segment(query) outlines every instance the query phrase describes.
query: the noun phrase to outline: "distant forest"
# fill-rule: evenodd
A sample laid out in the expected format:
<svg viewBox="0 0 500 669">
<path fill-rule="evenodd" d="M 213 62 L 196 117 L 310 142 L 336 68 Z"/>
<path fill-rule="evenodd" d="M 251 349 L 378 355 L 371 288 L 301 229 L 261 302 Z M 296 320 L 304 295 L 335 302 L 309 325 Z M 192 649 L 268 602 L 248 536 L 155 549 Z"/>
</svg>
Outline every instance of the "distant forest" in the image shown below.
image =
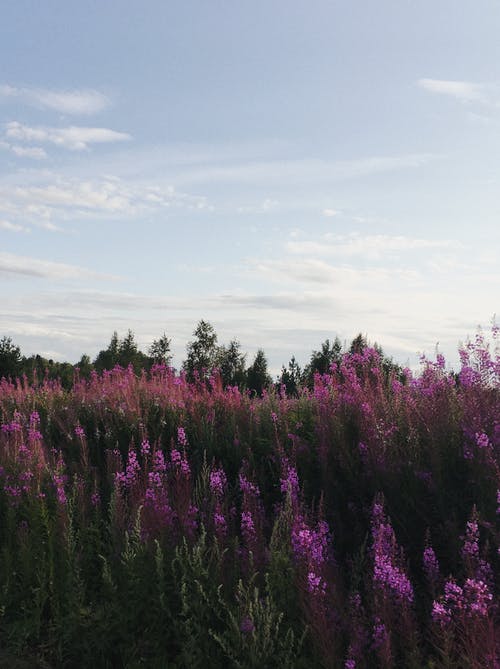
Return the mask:
<svg viewBox="0 0 500 669">
<path fill-rule="evenodd" d="M 217 334 L 212 324 L 201 319 L 193 332 L 193 338 L 187 345 L 186 357 L 181 367 L 189 381 L 208 379 L 218 369 L 223 386 L 236 386 L 242 390 L 247 389 L 259 394 L 273 385 L 285 386 L 288 394 L 296 394 L 300 387 L 312 387 L 315 373 L 323 374 L 329 372 L 331 365 L 340 362 L 344 353 L 362 352 L 369 344 L 365 335 L 358 334 L 349 345 L 343 345 L 338 337 L 332 340 L 326 339 L 317 350 L 312 351 L 309 362 L 302 369 L 293 355 L 287 365 L 283 365 L 280 373 L 274 380 L 269 373 L 267 359 L 264 350 L 259 349 L 251 363 L 247 365 L 247 354 L 242 351 L 240 342 L 235 338 L 226 345 L 219 345 Z M 140 350 L 133 331 L 129 330 L 121 340 L 115 330 L 107 347 L 99 352 L 93 361 L 84 353 L 77 363 L 60 362 L 45 358 L 38 354 L 26 357 L 10 337 L 5 336 L 0 339 L 0 378 L 13 380 L 24 377 L 31 383 L 41 382 L 45 379 L 59 380 L 64 388 L 69 389 L 76 378 L 89 378 L 92 373 L 101 373 L 119 366 L 125 368 L 131 366 L 136 374 L 149 370 L 155 365 L 171 366 L 171 339 L 165 334 L 153 341 L 146 354 Z M 381 356 L 385 370 L 394 372 L 399 376 L 403 375 L 403 369 L 384 353 L 378 344 L 373 345 Z"/>
</svg>

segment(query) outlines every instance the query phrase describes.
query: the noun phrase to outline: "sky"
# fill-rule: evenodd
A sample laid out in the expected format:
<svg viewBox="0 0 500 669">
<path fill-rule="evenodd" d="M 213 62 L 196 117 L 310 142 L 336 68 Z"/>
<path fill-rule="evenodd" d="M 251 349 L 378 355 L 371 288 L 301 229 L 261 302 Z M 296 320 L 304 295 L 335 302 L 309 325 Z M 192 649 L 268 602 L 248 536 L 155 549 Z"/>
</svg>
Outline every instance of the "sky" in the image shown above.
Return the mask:
<svg viewBox="0 0 500 669">
<path fill-rule="evenodd" d="M 164 332 L 171 338 L 175 365 L 179 367 L 198 320 L 211 321 L 222 344 L 237 337 L 250 363 L 256 350 L 263 347 L 275 372 L 294 355 L 303 365 L 326 338 L 348 342 L 360 331 L 402 364 L 417 365 L 421 353 L 433 357 L 437 348 L 456 366 L 458 345 L 482 326 L 486 331 L 500 308 L 500 3 L 496 0 L 300 0 L 145 0 L 17 1 L 3 6 L 0 39 L 0 336 L 10 336 L 23 352 L 74 362 L 85 352 L 93 358 L 116 330 L 123 337 L 130 327 L 143 351 Z"/>
</svg>

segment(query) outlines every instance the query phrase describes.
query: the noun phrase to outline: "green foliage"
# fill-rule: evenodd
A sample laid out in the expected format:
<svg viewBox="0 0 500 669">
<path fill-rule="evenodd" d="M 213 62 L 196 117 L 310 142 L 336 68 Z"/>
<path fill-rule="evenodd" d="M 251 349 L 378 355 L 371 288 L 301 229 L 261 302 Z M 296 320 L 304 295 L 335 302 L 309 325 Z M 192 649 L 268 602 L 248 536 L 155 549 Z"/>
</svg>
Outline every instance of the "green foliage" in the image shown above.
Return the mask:
<svg viewBox="0 0 500 669">
<path fill-rule="evenodd" d="M 187 345 L 187 358 L 183 364 L 183 368 L 186 373 L 189 380 L 194 380 L 197 375 L 201 379 L 208 377 L 216 364 L 217 356 L 217 335 L 212 325 L 208 321 L 200 320 L 192 335 L 196 338 Z"/>
<path fill-rule="evenodd" d="M 337 336 L 332 343 L 328 338 L 323 342 L 319 351 L 313 351 L 310 361 L 304 370 L 304 381 L 309 387 L 313 387 L 314 377 L 315 373 L 324 374 L 329 373 L 332 364 L 340 362 L 342 353 L 342 343 Z"/>
<path fill-rule="evenodd" d="M 136 373 L 140 372 L 143 368 L 149 368 L 150 364 L 150 359 L 143 353 L 138 348 L 133 332 L 129 329 L 125 337 L 120 340 L 116 331 L 113 334 L 107 349 L 101 350 L 94 361 L 94 367 L 99 372 L 112 369 L 117 365 L 125 368 L 131 365 Z"/>
<path fill-rule="evenodd" d="M 271 383 L 271 378 L 268 372 L 268 363 L 264 351 L 260 348 L 256 354 L 254 360 L 246 371 L 246 385 L 248 389 L 254 392 L 257 396 L 261 396 L 264 389 L 267 389 Z"/>
<path fill-rule="evenodd" d="M 241 669 L 279 668 L 290 669 L 300 666 L 300 654 L 305 635 L 304 631 L 298 639 L 291 627 L 286 625 L 283 612 L 279 610 L 269 592 L 269 587 L 266 583 L 264 596 L 251 580 L 246 586 L 240 579 L 236 589 L 237 607 L 234 611 L 221 596 L 219 601 L 228 623 L 221 634 L 210 628 L 210 634 L 223 651 L 224 662 L 221 666 L 229 666 Z"/>
<path fill-rule="evenodd" d="M 157 339 L 153 341 L 148 351 L 149 356 L 155 364 L 163 364 L 168 366 L 172 360 L 171 347 L 171 341 L 164 332 L 163 335 Z"/>
<path fill-rule="evenodd" d="M 22 357 L 20 348 L 14 344 L 11 338 L 4 336 L 0 341 L 0 379 L 3 377 L 10 377 L 13 379 L 21 375 L 22 369 Z"/>
<path fill-rule="evenodd" d="M 235 338 L 226 346 L 220 346 L 217 351 L 215 365 L 218 369 L 221 376 L 223 387 L 232 386 L 243 386 L 245 381 L 245 356 L 241 351 L 241 345 Z"/>
<path fill-rule="evenodd" d="M 278 381 L 278 387 L 284 386 L 288 396 L 297 397 L 303 376 L 302 371 L 294 356 L 292 356 L 287 367 L 282 366 L 281 374 Z"/>
</svg>

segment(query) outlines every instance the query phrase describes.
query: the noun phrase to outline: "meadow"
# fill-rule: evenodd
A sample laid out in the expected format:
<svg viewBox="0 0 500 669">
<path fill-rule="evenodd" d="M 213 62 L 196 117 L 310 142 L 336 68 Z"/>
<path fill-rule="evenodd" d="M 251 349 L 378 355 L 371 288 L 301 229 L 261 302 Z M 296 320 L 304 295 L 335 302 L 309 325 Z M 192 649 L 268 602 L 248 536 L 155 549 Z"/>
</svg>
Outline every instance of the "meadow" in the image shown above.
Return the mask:
<svg viewBox="0 0 500 669">
<path fill-rule="evenodd" d="M 493 669 L 500 666 L 500 622 L 498 606 L 500 579 L 500 386 L 499 330 L 493 327 L 491 346 L 481 332 L 461 349 L 461 370 L 449 372 L 442 356 L 423 361 L 420 373 L 385 368 L 375 347 L 344 355 L 326 374 L 315 374 L 313 386 L 288 396 L 283 386 L 258 394 L 223 386 L 219 374 L 192 381 L 161 364 L 142 374 L 121 366 L 74 382 L 69 390 L 53 379 L 0 381 L 0 652 L 31 667 L 301 668 L 364 669 Z"/>
</svg>

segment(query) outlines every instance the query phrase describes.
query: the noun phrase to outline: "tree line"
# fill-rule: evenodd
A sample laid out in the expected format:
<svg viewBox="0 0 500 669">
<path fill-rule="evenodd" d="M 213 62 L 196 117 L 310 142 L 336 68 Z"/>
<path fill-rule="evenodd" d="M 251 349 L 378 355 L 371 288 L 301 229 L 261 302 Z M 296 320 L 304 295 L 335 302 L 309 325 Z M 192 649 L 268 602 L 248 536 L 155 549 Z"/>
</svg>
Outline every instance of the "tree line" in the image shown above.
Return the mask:
<svg viewBox="0 0 500 669">
<path fill-rule="evenodd" d="M 273 385 L 285 386 L 288 394 L 296 394 L 301 386 L 312 387 L 315 373 L 325 374 L 329 371 L 332 364 L 340 362 L 343 354 L 361 352 L 368 344 L 366 336 L 359 333 L 349 345 L 343 345 L 338 337 L 325 340 L 318 350 L 313 350 L 309 361 L 302 369 L 294 356 L 282 367 L 279 375 L 273 380 L 268 370 L 268 363 L 264 350 L 258 349 L 250 365 L 238 339 L 231 340 L 228 345 L 218 344 L 218 337 L 212 323 L 201 319 L 193 332 L 193 339 L 187 344 L 186 357 L 181 367 L 189 381 L 205 381 L 218 369 L 223 386 L 236 386 L 259 394 Z M 37 354 L 27 357 L 22 355 L 20 347 L 6 336 L 0 339 L 0 377 L 13 379 L 25 376 L 31 382 L 45 378 L 59 379 L 65 388 L 71 388 L 77 369 L 80 378 L 88 378 L 93 371 L 101 373 L 119 366 L 125 368 L 132 366 L 135 372 L 148 371 L 155 365 L 172 366 L 171 340 L 165 333 L 153 341 L 146 353 L 140 350 L 133 331 L 129 330 L 121 340 L 115 330 L 107 347 L 99 352 L 94 360 L 84 353 L 76 364 L 51 360 Z M 402 373 L 402 369 L 384 354 L 380 345 L 373 345 L 381 355 L 384 369 Z"/>
</svg>

